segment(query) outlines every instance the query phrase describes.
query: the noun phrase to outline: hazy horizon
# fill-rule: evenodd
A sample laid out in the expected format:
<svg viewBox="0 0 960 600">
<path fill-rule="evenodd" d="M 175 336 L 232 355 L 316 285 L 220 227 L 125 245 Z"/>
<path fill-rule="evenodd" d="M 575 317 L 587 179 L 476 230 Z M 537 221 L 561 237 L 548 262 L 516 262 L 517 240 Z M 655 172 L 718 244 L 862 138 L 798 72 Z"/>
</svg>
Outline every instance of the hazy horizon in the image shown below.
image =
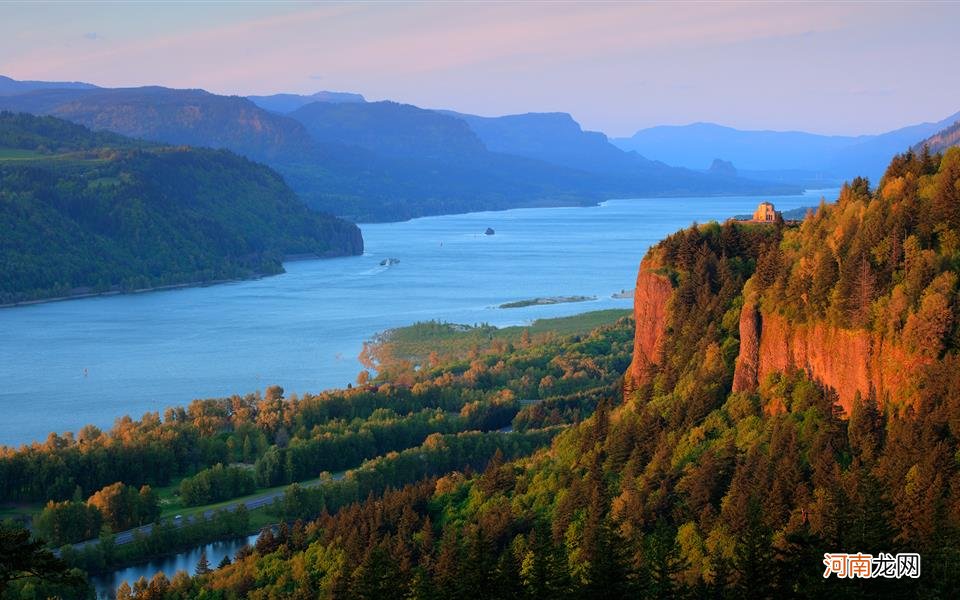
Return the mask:
<svg viewBox="0 0 960 600">
<path fill-rule="evenodd" d="M 617 138 L 651 126 L 710 122 L 740 129 L 798 131 L 832 135 L 872 134 L 946 117 L 960 110 L 960 83 L 943 71 L 940 57 L 955 54 L 960 45 L 952 26 L 960 17 L 959 4 L 931 2 L 918 11 L 915 3 L 766 4 L 712 3 L 489 4 L 469 3 L 328 4 L 290 3 L 192 3 L 171 11 L 161 3 L 12 3 L 0 5 L 0 72 L 16 79 L 85 81 L 107 87 L 158 85 L 240 95 L 314 92 L 320 89 L 361 93 L 370 100 L 389 100 L 483 115 L 568 111 L 585 127 Z M 924 86 L 936 86 L 938 94 L 916 94 Z"/>
</svg>

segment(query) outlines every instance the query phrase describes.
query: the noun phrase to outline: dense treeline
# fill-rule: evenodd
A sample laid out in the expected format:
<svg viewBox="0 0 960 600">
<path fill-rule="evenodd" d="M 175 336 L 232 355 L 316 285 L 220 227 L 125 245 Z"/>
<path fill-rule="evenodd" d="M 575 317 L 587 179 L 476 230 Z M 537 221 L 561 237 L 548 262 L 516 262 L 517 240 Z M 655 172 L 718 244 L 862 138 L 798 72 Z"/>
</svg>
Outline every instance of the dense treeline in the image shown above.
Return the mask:
<svg viewBox="0 0 960 600">
<path fill-rule="evenodd" d="M 350 472 L 350 478 L 333 485 L 324 485 L 307 488 L 295 484 L 287 489 L 276 510 L 277 515 L 286 521 L 318 516 L 325 511 L 333 511 L 347 504 L 372 495 L 380 495 L 387 489 L 457 470 L 471 470 L 480 468 L 494 456 L 513 458 L 530 454 L 536 449 L 547 444 L 560 430 L 556 428 L 527 431 L 521 434 L 490 432 L 466 432 L 453 435 L 432 434 L 422 446 L 379 457 L 364 464 L 362 468 Z"/>
<path fill-rule="evenodd" d="M 282 272 L 282 258 L 290 253 L 330 256 L 362 253 L 362 240 L 357 226 L 308 210 L 274 171 L 225 151 L 158 146 L 87 129 L 50 118 L 0 113 L 0 230 L 0 304 L 79 293 L 118 291 Z M 10 150 L 23 154 L 6 161 L 4 153 Z"/>
<path fill-rule="evenodd" d="M 50 501 L 33 521 L 34 534 L 40 539 L 44 540 L 55 546 L 96 538 L 100 535 L 103 520 L 103 516 L 99 508 L 88 504 L 79 497 L 72 500 L 58 502 Z"/>
<path fill-rule="evenodd" d="M 378 458 L 350 472 L 345 478 L 337 480 L 327 477 L 316 486 L 304 487 L 295 484 L 269 509 L 277 517 L 288 521 L 331 513 L 387 489 L 400 487 L 424 478 L 456 470 L 468 470 L 484 464 L 494 455 L 511 458 L 528 454 L 549 443 L 558 430 L 552 429 L 507 435 L 493 432 L 473 432 L 445 435 L 435 434 L 421 446 Z M 211 519 L 195 518 L 178 523 L 168 520 L 161 521 L 148 535 L 137 535 L 131 544 L 115 545 L 112 536 L 103 536 L 97 544 L 88 544 L 79 549 L 65 547 L 61 549 L 62 557 L 68 564 L 90 572 L 101 572 L 121 565 L 221 538 L 250 533 L 248 529 L 250 513 L 242 506 L 238 511 L 217 511 Z"/>
<path fill-rule="evenodd" d="M 392 407 L 396 411 L 410 410 L 417 404 L 409 390 L 384 388 L 342 390 L 314 396 L 284 398 L 282 388 L 268 388 L 266 395 L 253 394 L 225 399 L 195 401 L 185 408 L 168 409 L 162 419 L 155 413 L 148 413 L 138 422 L 124 416 L 108 433 L 87 425 L 76 435 L 51 435 L 45 443 L 0 450 L 0 492 L 4 499 L 21 501 L 71 498 L 78 485 L 87 494 L 117 480 L 136 485 L 168 485 L 174 477 L 220 463 L 253 462 L 275 445 L 286 446 L 293 440 L 311 437 L 313 427 L 339 419 L 365 418 L 378 408 Z M 448 409 L 458 408 L 455 399 L 451 399 Z"/>
<path fill-rule="evenodd" d="M 121 482 L 117 482 L 103 488 L 92 495 L 87 502 L 89 506 L 97 508 L 103 516 L 104 523 L 110 526 L 114 531 L 118 531 L 152 522 L 159 516 L 158 498 L 149 486 L 141 486 L 138 491 L 134 486 L 126 485 Z"/>
<path fill-rule="evenodd" d="M 960 590 L 960 358 L 952 332 L 957 301 L 952 286 L 930 290 L 934 282 L 956 275 L 960 250 L 953 242 L 960 231 L 960 151 L 942 157 L 907 156 L 896 159 L 877 192 L 870 192 L 864 180 L 852 183 L 836 206 L 823 206 L 797 230 L 732 224 L 691 229 L 666 240 L 657 250 L 667 257 L 665 271 L 674 283 L 663 358 L 648 383 L 601 401 L 589 418 L 557 435 L 548 451 L 511 462 L 495 455 L 481 475 L 453 474 L 384 493 L 273 537 L 214 572 L 169 582 L 142 583 L 136 597 L 271 598 L 458 598 L 482 593 L 488 598 L 643 597 L 789 598 L 954 597 Z M 887 296 L 904 295 L 900 316 L 904 323 L 925 310 L 947 309 L 930 341 L 938 351 L 922 388 L 915 389 L 909 407 L 891 407 L 871 398 L 857 398 L 848 415 L 838 409 L 836 392 L 815 383 L 804 371 L 774 373 L 754 392 L 731 392 L 742 290 L 751 277 L 766 294 L 763 299 L 801 319 L 836 319 L 847 326 L 876 326 Z M 825 552 L 919 552 L 922 560 L 920 577 L 858 579 L 824 578 Z M 866 320 L 857 322 L 855 295 L 838 286 L 845 263 L 867 261 L 874 280 L 875 302 Z M 836 266 L 816 307 L 789 289 L 791 278 L 805 273 L 824 252 Z M 878 239 L 865 232 L 849 233 L 873 223 Z"/>
<path fill-rule="evenodd" d="M 931 356 L 957 348 L 956 303 L 950 302 L 956 286 L 960 240 L 960 195 L 956 182 L 960 176 L 960 150 L 953 149 L 943 156 L 911 152 L 895 157 L 876 190 L 871 190 L 868 181 L 859 178 L 843 188 L 836 206 L 821 206 L 798 230 L 785 232 L 783 243 L 764 254 L 757 280 L 765 302 L 795 322 L 825 320 L 842 327 L 870 329 L 892 340 L 899 337 L 910 346 L 928 346 Z"/>
<path fill-rule="evenodd" d="M 34 520 L 34 529 L 37 536 L 56 546 L 95 538 L 100 535 L 102 526 L 106 526 L 112 531 L 120 531 L 155 521 L 160 516 L 159 497 L 147 484 L 139 489 L 117 482 L 97 491 L 85 501 L 81 497 L 79 488 L 72 500 L 57 502 L 50 500 Z"/>
<path fill-rule="evenodd" d="M 4 127 L 0 127 L 0 148 L 6 148 L 35 151 L 42 154 L 53 154 L 93 150 L 101 150 L 105 148 L 128 149 L 147 147 L 158 147 L 158 144 L 128 138 L 118 134 L 104 131 L 93 131 L 83 126 L 53 117 L 37 117 L 24 113 L 14 113 L 3 111 L 0 115 Z"/>
<path fill-rule="evenodd" d="M 51 435 L 47 443 L 0 451 L 0 480 L 7 486 L 0 493 L 12 500 L 59 500 L 72 497 L 78 488 L 85 493 L 117 480 L 136 485 L 167 485 L 176 476 L 220 463 L 255 462 L 256 482 L 262 486 L 275 485 L 359 465 L 362 460 L 421 443 L 430 433 L 504 427 L 518 410 L 512 396 L 490 390 L 447 399 L 426 388 L 413 390 L 385 385 L 374 388 L 346 390 L 284 400 L 281 388 L 269 388 L 265 396 L 255 395 L 219 400 L 194 401 L 187 409 L 169 409 L 162 420 L 150 413 L 137 423 L 125 417 L 108 434 L 88 425 L 76 437 Z M 441 406 L 401 416 L 392 411 L 432 404 Z M 341 420 L 352 416 L 352 424 Z M 461 413 L 447 414 L 457 408 Z"/>
<path fill-rule="evenodd" d="M 241 496 L 252 494 L 257 486 L 257 481 L 251 469 L 240 466 L 228 466 L 218 463 L 212 467 L 201 471 L 194 476 L 185 478 L 180 483 L 178 489 L 181 500 L 185 506 L 195 506 L 213 503 Z"/>
<path fill-rule="evenodd" d="M 510 392 L 492 397 L 490 401 L 475 401 L 464 405 L 459 415 L 453 416 L 439 409 L 428 409 L 399 418 L 389 409 L 377 409 L 366 419 L 337 434 L 316 426 L 310 438 L 295 437 L 286 448 L 272 447 L 255 462 L 256 484 L 266 487 L 307 479 L 325 471 L 335 472 L 358 465 L 363 461 L 420 444 L 429 434 L 476 430 L 497 429 L 507 425 L 517 412 L 517 404 Z"/>
</svg>

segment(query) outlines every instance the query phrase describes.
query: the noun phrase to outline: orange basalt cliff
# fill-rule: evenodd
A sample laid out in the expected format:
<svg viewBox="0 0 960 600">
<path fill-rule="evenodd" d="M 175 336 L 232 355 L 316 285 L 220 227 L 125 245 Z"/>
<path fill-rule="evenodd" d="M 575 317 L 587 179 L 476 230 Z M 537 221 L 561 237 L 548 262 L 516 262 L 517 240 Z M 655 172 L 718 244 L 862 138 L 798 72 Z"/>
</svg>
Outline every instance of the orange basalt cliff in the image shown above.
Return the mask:
<svg viewBox="0 0 960 600">
<path fill-rule="evenodd" d="M 634 294 L 634 313 L 636 325 L 633 356 L 626 381 L 628 390 L 649 382 L 652 372 L 661 360 L 663 342 L 666 331 L 669 301 L 673 292 L 671 281 L 659 271 L 664 266 L 657 248 L 650 251 L 641 262 Z"/>
<path fill-rule="evenodd" d="M 740 317 L 740 346 L 733 383 L 733 391 L 752 391 L 770 374 L 798 369 L 807 373 L 810 378 L 833 390 L 837 395 L 837 403 L 849 414 L 857 394 L 866 399 L 872 396 L 880 402 L 910 403 L 923 370 L 931 361 L 909 352 L 899 342 L 885 339 L 881 335 L 860 329 L 845 329 L 822 322 L 793 324 L 781 315 L 762 311 L 748 282 L 745 292 L 745 300 Z"/>
<path fill-rule="evenodd" d="M 901 343 L 861 329 L 844 329 L 824 322 L 792 323 L 782 315 L 763 312 L 751 281 L 745 287 L 739 325 L 740 345 L 733 382 L 733 392 L 754 391 L 769 374 L 799 369 L 807 373 L 809 377 L 834 391 L 839 404 L 848 415 L 858 394 L 864 399 L 874 397 L 878 402 L 891 401 L 908 404 L 915 395 L 923 370 L 931 361 L 906 350 Z M 634 295 L 634 313 L 636 325 L 633 358 L 625 380 L 626 394 L 651 381 L 657 367 L 661 362 L 673 288 L 670 279 L 665 275 L 659 249 L 654 248 L 641 262 Z"/>
</svg>

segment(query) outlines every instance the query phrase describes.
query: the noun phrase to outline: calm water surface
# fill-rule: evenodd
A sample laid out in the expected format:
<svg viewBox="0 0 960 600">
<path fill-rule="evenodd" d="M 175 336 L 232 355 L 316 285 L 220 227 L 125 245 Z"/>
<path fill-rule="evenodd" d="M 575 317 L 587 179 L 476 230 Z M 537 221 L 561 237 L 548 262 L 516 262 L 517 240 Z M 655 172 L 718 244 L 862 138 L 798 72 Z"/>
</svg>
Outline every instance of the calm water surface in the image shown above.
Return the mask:
<svg viewBox="0 0 960 600">
<path fill-rule="evenodd" d="M 597 207 L 526 209 L 423 218 L 403 223 L 362 225 L 367 252 L 360 257 L 288 263 L 285 274 L 258 280 L 200 288 L 68 301 L 0 310 L 0 444 L 14 445 L 45 438 L 50 431 L 76 431 L 86 423 L 108 428 L 119 415 L 137 416 L 199 398 L 244 394 L 277 383 L 288 392 L 314 392 L 351 383 L 361 368 L 357 359 L 364 340 L 385 329 L 431 319 L 470 324 L 486 322 L 499 326 L 611 307 L 630 308 L 630 300 L 610 298 L 612 293 L 633 287 L 638 264 L 648 247 L 667 234 L 692 223 L 752 212 L 759 200 L 753 197 L 610 200 Z M 555 295 L 597 296 L 594 302 L 509 309 L 495 308 L 503 302 Z M 781 210 L 817 204 L 821 196 L 834 200 L 836 189 L 774 199 Z M 381 259 L 399 258 L 399 265 L 380 267 Z M 482 235 L 487 226 L 497 231 L 493 236 Z"/>
<path fill-rule="evenodd" d="M 193 576 L 202 553 L 205 551 L 210 568 L 216 568 L 226 555 L 232 560 L 241 547 L 255 544 L 258 534 L 249 537 L 217 542 L 197 547 L 174 556 L 119 570 L 109 574 L 91 578 L 99 598 L 111 599 L 115 598 L 115 590 L 125 580 L 131 587 L 142 576 L 149 580 L 158 572 L 163 572 L 170 581 L 178 571 L 185 571 Z"/>
</svg>

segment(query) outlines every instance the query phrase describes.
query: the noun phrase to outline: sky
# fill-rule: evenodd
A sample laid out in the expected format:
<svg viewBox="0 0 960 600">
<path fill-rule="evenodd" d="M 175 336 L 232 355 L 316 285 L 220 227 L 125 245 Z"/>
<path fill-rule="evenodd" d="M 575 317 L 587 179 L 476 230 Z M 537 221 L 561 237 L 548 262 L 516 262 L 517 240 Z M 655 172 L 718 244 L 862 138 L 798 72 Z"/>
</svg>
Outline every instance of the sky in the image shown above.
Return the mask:
<svg viewBox="0 0 960 600">
<path fill-rule="evenodd" d="M 20 79 L 85 81 L 108 87 L 158 85 L 240 95 L 327 90 L 359 92 L 371 100 L 385 99 L 484 115 L 558 111 L 571 113 L 585 128 L 623 137 L 645 127 L 706 121 L 747 129 L 799 130 L 830 134 L 878 133 L 913 123 L 939 120 L 960 110 L 960 79 L 954 75 L 960 56 L 960 2 L 469 2 L 148 2 L 0 2 L 0 74 Z"/>
</svg>

